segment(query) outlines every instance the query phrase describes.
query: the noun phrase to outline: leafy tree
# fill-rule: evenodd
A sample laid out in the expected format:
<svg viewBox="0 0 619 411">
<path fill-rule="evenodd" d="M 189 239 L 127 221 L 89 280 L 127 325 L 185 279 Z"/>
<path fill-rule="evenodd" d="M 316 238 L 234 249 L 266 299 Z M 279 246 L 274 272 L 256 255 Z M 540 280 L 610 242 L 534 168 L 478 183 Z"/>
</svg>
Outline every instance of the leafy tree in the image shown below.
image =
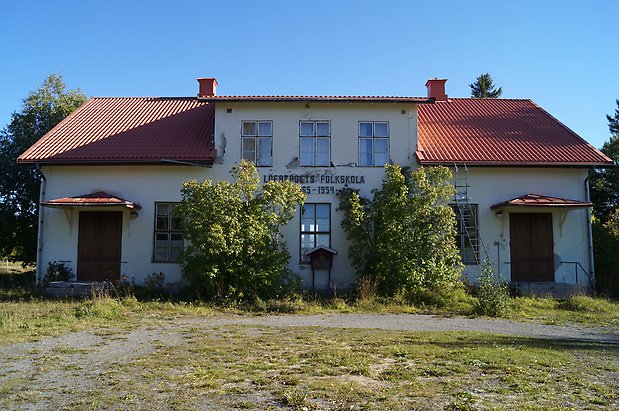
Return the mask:
<svg viewBox="0 0 619 411">
<path fill-rule="evenodd" d="M 17 164 L 15 159 L 85 101 L 86 97 L 81 90 L 67 90 L 61 75 L 52 74 L 44 81 L 42 86 L 28 95 L 24 100 L 20 111 L 12 113 L 11 121 L 0 133 L 0 219 L 2 230 L 0 238 L 0 254 L 27 264 L 36 262 L 38 200 L 41 175 L 35 166 Z"/>
<path fill-rule="evenodd" d="M 502 92 L 502 87 L 497 88 L 496 90 L 491 76 L 487 72 L 477 77 L 475 82 L 470 84 L 469 86 L 471 89 L 471 96 L 478 98 L 497 98 L 501 96 Z"/>
<path fill-rule="evenodd" d="M 429 290 L 438 293 L 449 292 L 459 279 L 462 266 L 459 253 L 454 240 L 456 229 L 454 214 L 448 202 L 454 194 L 453 187 L 449 182 L 452 173 L 445 167 L 420 168 L 413 172 L 404 171 L 397 165 L 385 165 L 386 177 L 380 190 L 376 190 L 372 200 L 361 198 L 356 192 L 349 190 L 340 192 L 340 209 L 346 211 L 342 226 L 351 242 L 349 254 L 359 275 L 371 277 L 381 294 L 392 295 L 402 291 L 407 298 L 413 299 Z"/>
<path fill-rule="evenodd" d="M 282 239 L 281 229 L 293 216 L 297 206 L 303 203 L 305 196 L 298 185 L 289 181 L 265 183 L 260 190 L 259 177 L 254 164 L 244 160 L 231 170 L 233 181 L 221 181 L 214 183 L 209 180 L 199 183 L 195 181 L 185 182 L 182 190 L 183 198 L 180 208 L 189 245 L 180 258 L 184 276 L 204 296 L 221 300 L 249 300 L 273 297 L 282 291 L 290 273 L 286 269 L 290 256 Z"/>
<path fill-rule="evenodd" d="M 619 207 L 619 169 L 613 167 L 596 169 L 592 171 L 590 180 L 591 200 L 594 205 L 594 213 L 603 225 L 608 221 L 608 217 Z M 609 129 L 612 134 L 608 141 L 603 144 L 601 151 L 616 163 L 619 163 L 619 108 L 617 108 L 613 117 L 607 115 Z M 619 99 L 617 103 L 619 107 Z"/>
</svg>

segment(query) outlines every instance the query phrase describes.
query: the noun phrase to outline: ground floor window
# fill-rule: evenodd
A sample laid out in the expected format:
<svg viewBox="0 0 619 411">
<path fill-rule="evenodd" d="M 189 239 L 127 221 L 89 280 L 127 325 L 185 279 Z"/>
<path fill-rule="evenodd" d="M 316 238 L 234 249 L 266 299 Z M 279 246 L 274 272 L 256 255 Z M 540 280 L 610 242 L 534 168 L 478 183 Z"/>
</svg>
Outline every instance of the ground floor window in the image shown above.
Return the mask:
<svg viewBox="0 0 619 411">
<path fill-rule="evenodd" d="M 307 203 L 302 206 L 301 213 L 301 226 L 300 235 L 301 244 L 300 261 L 304 263 L 309 263 L 309 257 L 305 254 L 310 250 L 321 245 L 330 247 L 330 233 L 331 205 L 320 203 Z"/>
<path fill-rule="evenodd" d="M 459 249 L 463 263 L 469 265 L 476 264 L 479 259 L 479 238 L 477 214 L 478 206 L 475 204 L 450 204 L 456 216 L 457 228 L 456 242 Z"/>
<path fill-rule="evenodd" d="M 182 229 L 182 219 L 179 212 L 179 207 L 180 203 L 166 202 L 158 202 L 154 204 L 156 209 L 155 222 L 154 245 L 153 260 L 159 262 L 176 262 L 184 245 Z"/>
</svg>

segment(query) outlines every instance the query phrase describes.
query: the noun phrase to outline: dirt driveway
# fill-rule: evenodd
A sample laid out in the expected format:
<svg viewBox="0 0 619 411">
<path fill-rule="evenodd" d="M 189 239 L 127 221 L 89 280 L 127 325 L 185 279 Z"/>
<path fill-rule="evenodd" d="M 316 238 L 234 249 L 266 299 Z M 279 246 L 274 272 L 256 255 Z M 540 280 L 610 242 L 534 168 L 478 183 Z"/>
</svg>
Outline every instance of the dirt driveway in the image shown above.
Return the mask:
<svg viewBox="0 0 619 411">
<path fill-rule="evenodd" d="M 103 330 L 69 333 L 55 338 L 45 338 L 39 341 L 0 346 L 0 409 L 25 409 L 30 410 L 107 408 L 93 400 L 87 403 L 76 402 L 81 393 L 96 387 L 106 387 L 110 390 L 120 389 L 131 384 L 131 376 L 120 372 L 108 371 L 146 356 L 162 348 L 178 345 L 192 332 L 224 329 L 228 326 L 244 326 L 259 333 L 261 327 L 279 328 L 308 327 L 371 329 L 415 331 L 467 331 L 563 341 L 572 341 L 613 346 L 619 343 L 619 330 L 587 328 L 582 326 L 556 326 L 500 320 L 475 319 L 458 317 L 443 318 L 426 315 L 360 314 L 330 314 L 326 315 L 268 315 L 255 317 L 226 315 L 205 318 L 187 317 L 172 318 L 143 325 L 125 332 Z M 133 402 L 130 408 L 145 409 L 168 409 L 167 405 L 160 408 L 151 406 L 152 403 L 167 404 L 168 391 L 155 389 L 148 403 Z M 202 409 L 218 409 L 217 404 L 212 404 L 205 396 L 198 405 Z"/>
</svg>

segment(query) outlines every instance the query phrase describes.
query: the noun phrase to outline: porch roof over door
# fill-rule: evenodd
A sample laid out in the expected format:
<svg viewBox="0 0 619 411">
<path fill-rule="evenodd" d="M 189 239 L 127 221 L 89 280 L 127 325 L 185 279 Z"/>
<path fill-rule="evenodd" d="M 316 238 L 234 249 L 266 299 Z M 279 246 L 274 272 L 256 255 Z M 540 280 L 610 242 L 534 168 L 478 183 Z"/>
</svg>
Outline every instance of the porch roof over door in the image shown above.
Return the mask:
<svg viewBox="0 0 619 411">
<path fill-rule="evenodd" d="M 109 207 L 113 206 L 118 207 L 125 207 L 131 209 L 142 209 L 139 204 L 122 198 L 103 191 L 98 191 L 98 192 L 70 197 L 61 198 L 45 201 L 41 203 L 42 206 L 58 208 L 73 207 Z"/>
<path fill-rule="evenodd" d="M 541 207 L 564 208 L 585 208 L 592 207 L 592 203 L 588 201 L 583 201 L 567 199 L 536 194 L 527 194 L 499 203 L 492 205 L 490 209 L 500 209 L 508 207 Z"/>
</svg>

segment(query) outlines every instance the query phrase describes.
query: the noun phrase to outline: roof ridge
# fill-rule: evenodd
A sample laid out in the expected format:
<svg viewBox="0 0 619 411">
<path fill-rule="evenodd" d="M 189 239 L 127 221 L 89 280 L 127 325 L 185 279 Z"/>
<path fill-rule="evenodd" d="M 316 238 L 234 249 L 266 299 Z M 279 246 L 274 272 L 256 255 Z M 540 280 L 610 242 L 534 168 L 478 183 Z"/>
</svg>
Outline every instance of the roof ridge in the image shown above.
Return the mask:
<svg viewBox="0 0 619 411">
<path fill-rule="evenodd" d="M 99 99 L 97 100 L 106 99 L 193 99 L 198 100 L 198 97 L 186 96 L 93 96 L 89 99 Z"/>
<path fill-rule="evenodd" d="M 477 101 L 482 100 L 497 101 L 527 101 L 534 102 L 529 98 L 490 98 L 470 97 L 448 97 L 449 100 L 473 100 Z"/>
</svg>

